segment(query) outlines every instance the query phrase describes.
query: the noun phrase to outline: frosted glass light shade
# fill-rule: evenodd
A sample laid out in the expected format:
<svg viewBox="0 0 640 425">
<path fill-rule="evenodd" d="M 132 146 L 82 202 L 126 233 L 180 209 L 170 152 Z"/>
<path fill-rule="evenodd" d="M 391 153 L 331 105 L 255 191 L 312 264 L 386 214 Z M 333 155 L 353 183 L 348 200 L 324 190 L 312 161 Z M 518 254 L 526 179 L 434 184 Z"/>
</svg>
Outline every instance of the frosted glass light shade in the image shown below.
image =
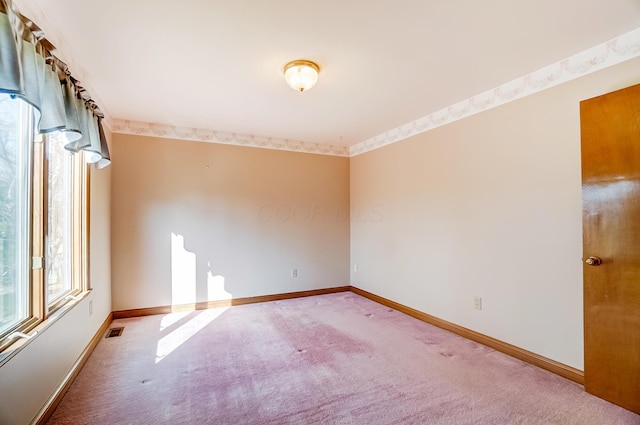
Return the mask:
<svg viewBox="0 0 640 425">
<path fill-rule="evenodd" d="M 285 79 L 292 88 L 297 91 L 303 92 L 312 88 L 317 83 L 319 70 L 318 65 L 313 62 L 305 60 L 296 60 L 285 64 L 284 71 Z"/>
</svg>

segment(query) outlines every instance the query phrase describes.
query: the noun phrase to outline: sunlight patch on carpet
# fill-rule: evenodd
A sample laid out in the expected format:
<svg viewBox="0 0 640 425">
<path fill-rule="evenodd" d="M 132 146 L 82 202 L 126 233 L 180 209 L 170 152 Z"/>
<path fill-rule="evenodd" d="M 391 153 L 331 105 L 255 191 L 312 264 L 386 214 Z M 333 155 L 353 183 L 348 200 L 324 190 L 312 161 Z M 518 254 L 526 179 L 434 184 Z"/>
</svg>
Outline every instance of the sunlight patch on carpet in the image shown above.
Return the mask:
<svg viewBox="0 0 640 425">
<path fill-rule="evenodd" d="M 192 311 L 186 311 L 182 312 L 176 312 L 167 314 L 161 318 L 160 325 L 160 330 L 161 332 L 183 319 L 192 313 Z"/>
<path fill-rule="evenodd" d="M 163 337 L 158 341 L 156 351 L 156 358 L 155 363 L 158 364 L 175 350 L 182 345 L 226 311 L 230 307 L 222 307 L 220 308 L 203 310 L 190 320 L 167 335 Z M 166 323 L 175 323 L 189 313 L 173 313 L 166 316 L 176 316 L 169 319 Z M 166 329 L 167 325 L 161 323 L 161 329 Z"/>
</svg>

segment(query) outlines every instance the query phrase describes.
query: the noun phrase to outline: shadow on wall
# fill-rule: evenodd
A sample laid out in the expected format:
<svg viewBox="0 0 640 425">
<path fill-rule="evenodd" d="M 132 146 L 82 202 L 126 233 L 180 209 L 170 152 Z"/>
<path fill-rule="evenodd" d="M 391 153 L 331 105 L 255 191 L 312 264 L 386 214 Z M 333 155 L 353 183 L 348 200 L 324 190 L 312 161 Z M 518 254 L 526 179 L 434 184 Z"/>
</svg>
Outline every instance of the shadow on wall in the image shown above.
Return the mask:
<svg viewBox="0 0 640 425">
<path fill-rule="evenodd" d="M 195 253 L 188 251 L 185 247 L 185 240 L 183 235 L 171 232 L 171 306 L 194 304 L 200 301 L 219 301 L 232 299 L 232 293 L 225 291 L 225 280 L 224 276 L 213 272 L 210 259 L 206 261 L 206 288 L 198 288 L 198 271 L 202 269 L 199 265 L 198 261 L 204 261 L 199 259 Z M 199 297 L 199 291 L 203 296 Z"/>
</svg>

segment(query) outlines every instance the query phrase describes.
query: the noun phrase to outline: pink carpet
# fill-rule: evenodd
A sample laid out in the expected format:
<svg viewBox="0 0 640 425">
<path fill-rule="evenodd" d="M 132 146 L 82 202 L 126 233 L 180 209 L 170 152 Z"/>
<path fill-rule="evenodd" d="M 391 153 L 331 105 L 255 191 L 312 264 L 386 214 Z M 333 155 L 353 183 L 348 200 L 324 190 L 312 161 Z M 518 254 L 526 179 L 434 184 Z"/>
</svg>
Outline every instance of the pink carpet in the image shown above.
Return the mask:
<svg viewBox="0 0 640 425">
<path fill-rule="evenodd" d="M 122 337 L 102 340 L 51 418 L 48 424 L 364 424 L 558 424 L 567 425 L 640 424 L 640 416 L 585 393 L 582 386 L 348 292 L 335 294 L 187 313 L 118 320 L 112 326 L 125 326 Z"/>
</svg>

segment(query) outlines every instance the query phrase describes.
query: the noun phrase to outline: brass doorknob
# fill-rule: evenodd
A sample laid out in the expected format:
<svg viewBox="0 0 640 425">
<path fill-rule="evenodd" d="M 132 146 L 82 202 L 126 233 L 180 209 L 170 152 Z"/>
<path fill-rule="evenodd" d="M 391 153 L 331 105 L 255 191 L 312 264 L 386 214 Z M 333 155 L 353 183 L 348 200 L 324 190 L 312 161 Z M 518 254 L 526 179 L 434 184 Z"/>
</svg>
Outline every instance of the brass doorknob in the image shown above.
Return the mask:
<svg viewBox="0 0 640 425">
<path fill-rule="evenodd" d="M 603 263 L 602 262 L 601 258 L 593 256 L 589 256 L 585 261 L 586 264 L 592 266 L 598 266 Z"/>
</svg>

